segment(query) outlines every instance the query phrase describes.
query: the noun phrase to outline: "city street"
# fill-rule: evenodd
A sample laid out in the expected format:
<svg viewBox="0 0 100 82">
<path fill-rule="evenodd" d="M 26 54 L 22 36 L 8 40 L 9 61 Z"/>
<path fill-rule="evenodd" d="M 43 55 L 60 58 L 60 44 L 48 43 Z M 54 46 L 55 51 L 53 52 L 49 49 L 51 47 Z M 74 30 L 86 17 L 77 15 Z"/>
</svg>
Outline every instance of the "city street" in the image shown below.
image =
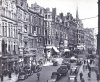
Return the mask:
<svg viewBox="0 0 100 82">
<path fill-rule="evenodd" d="M 51 66 L 53 65 L 49 66 L 45 66 L 43 67 L 41 72 L 40 73 L 40 80 L 39 81 L 37 80 L 37 76 L 36 73 L 29 77 L 25 80 L 21 81 L 17 81 L 19 82 L 47 82 L 48 79 L 50 79 L 52 72 L 56 72 L 59 67 L 61 63 L 62 60 L 60 59 L 59 63 L 60 63 L 58 66 Z M 58 82 L 67 82 L 68 78 L 67 76 L 69 75 L 66 76 L 61 78 Z M 58 58 L 57 60 L 59 60 Z"/>
</svg>

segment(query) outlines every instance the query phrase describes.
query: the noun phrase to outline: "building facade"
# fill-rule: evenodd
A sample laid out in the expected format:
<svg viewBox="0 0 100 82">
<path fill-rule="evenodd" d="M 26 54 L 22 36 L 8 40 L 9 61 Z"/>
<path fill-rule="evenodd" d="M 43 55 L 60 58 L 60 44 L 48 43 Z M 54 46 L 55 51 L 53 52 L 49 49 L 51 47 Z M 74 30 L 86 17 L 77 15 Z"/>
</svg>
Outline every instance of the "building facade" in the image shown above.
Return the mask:
<svg viewBox="0 0 100 82">
<path fill-rule="evenodd" d="M 18 35 L 18 43 L 19 57 L 19 62 L 18 60 L 20 67 L 24 65 L 23 62 L 23 60 L 26 65 L 27 61 L 27 54 L 29 54 L 28 50 L 29 46 L 28 44 L 29 38 L 28 39 L 29 25 L 29 18 L 28 7 L 27 0 L 17 0 L 16 4 L 17 12 L 17 21 Z"/>
<path fill-rule="evenodd" d="M 44 15 L 43 11 L 44 13 L 44 8 L 43 8 L 38 5 L 36 4 L 38 3 L 34 3 L 34 5 L 33 3 L 29 9 L 29 14 L 30 18 L 29 16 L 30 21 L 29 34 L 29 50 L 30 48 L 29 52 L 33 52 L 31 53 L 36 55 L 36 59 L 38 60 L 42 58 L 43 58 L 44 54 Z"/>
<path fill-rule="evenodd" d="M 2 69 L 5 70 L 10 69 L 12 68 L 14 64 L 13 64 L 16 60 L 18 52 L 18 43 L 17 28 L 17 22 L 16 17 L 17 19 L 16 8 L 16 1 L 14 0 L 2 0 L 0 3 L 0 54 L 4 60 L 2 60 Z"/>
<path fill-rule="evenodd" d="M 87 55 L 89 54 L 93 54 L 93 53 L 95 50 L 94 43 L 95 45 L 94 40 L 94 29 L 92 28 L 85 28 L 84 31 L 85 37 L 84 35 L 85 43 L 84 41 L 85 45 L 85 51 Z"/>
</svg>

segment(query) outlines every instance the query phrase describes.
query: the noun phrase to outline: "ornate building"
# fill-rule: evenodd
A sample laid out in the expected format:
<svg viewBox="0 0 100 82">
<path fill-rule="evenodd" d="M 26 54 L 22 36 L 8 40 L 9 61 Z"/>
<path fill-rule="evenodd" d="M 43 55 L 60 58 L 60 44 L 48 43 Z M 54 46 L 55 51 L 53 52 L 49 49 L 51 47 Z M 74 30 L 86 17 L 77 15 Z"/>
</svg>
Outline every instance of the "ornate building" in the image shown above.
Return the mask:
<svg viewBox="0 0 100 82">
<path fill-rule="evenodd" d="M 36 4 L 38 3 L 34 3 L 34 5 L 33 3 L 29 9 L 29 19 L 30 23 L 29 32 L 29 52 L 33 52 L 30 54 L 32 54 L 36 55 L 36 59 L 38 60 L 42 58 L 44 53 L 44 8 L 43 8 L 38 5 Z"/>
<path fill-rule="evenodd" d="M 84 40 L 85 38 L 84 43 L 85 47 L 85 51 L 87 55 L 89 54 L 93 54 L 94 50 L 95 52 L 94 41 L 94 28 L 85 28 L 84 31 Z"/>
<path fill-rule="evenodd" d="M 26 55 L 27 57 L 28 51 L 28 43 L 29 39 L 28 38 L 29 24 L 29 20 L 28 7 L 27 0 L 16 0 L 17 2 L 16 1 L 17 13 L 17 21 L 18 35 L 18 43 L 19 49 L 18 47 L 19 51 L 19 62 L 22 67 L 23 63 L 20 63 L 25 60 L 23 59 Z"/>
<path fill-rule="evenodd" d="M 13 66 L 14 60 L 15 62 L 17 57 L 18 51 L 18 43 L 17 28 L 17 22 L 16 17 L 17 19 L 16 10 L 16 0 L 1 0 L 0 5 L 0 56 L 2 56 L 2 59 L 6 59 L 4 60 L 2 60 L 2 69 L 4 70 L 12 68 Z"/>
</svg>

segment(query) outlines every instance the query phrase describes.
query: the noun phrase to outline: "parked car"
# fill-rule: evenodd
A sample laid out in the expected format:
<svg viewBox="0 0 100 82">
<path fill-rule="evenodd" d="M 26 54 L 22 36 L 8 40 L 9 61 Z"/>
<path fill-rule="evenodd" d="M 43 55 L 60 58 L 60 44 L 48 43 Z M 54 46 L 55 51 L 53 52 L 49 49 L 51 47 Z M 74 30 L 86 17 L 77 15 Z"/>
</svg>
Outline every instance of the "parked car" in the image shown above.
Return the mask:
<svg viewBox="0 0 100 82">
<path fill-rule="evenodd" d="M 72 72 L 72 74 L 76 74 L 77 76 L 78 72 L 78 67 L 76 66 L 72 66 L 74 67 L 71 67 L 70 71 L 70 75 Z"/>
<path fill-rule="evenodd" d="M 29 77 L 32 73 L 31 68 L 29 66 L 25 66 L 24 69 L 25 72 Z"/>
<path fill-rule="evenodd" d="M 57 70 L 57 73 L 58 71 L 59 75 L 64 76 L 66 76 L 68 72 L 68 67 L 65 65 L 61 65 Z"/>
<path fill-rule="evenodd" d="M 68 71 L 70 69 L 71 65 L 68 61 L 64 61 L 63 60 L 62 65 L 67 65 Z"/>
<path fill-rule="evenodd" d="M 18 80 L 23 80 L 28 78 L 27 72 L 26 74 L 25 71 L 21 71 L 23 72 L 20 72 L 18 76 Z"/>
<path fill-rule="evenodd" d="M 68 79 L 69 79 L 69 82 L 77 82 L 77 80 L 76 76 L 72 75 L 70 75 Z"/>
</svg>

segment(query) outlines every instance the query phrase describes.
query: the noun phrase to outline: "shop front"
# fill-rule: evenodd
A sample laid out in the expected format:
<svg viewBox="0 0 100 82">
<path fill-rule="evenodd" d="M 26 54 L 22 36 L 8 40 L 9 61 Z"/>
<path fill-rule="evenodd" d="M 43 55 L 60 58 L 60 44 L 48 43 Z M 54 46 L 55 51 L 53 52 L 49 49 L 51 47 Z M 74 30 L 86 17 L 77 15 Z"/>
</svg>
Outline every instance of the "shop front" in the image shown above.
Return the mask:
<svg viewBox="0 0 100 82">
<path fill-rule="evenodd" d="M 15 71 L 15 67 L 17 67 L 18 59 L 18 57 L 14 56 L 2 56 L 1 59 L 1 72 L 5 75 L 7 75 L 8 70 L 11 70 L 13 73 Z"/>
</svg>

